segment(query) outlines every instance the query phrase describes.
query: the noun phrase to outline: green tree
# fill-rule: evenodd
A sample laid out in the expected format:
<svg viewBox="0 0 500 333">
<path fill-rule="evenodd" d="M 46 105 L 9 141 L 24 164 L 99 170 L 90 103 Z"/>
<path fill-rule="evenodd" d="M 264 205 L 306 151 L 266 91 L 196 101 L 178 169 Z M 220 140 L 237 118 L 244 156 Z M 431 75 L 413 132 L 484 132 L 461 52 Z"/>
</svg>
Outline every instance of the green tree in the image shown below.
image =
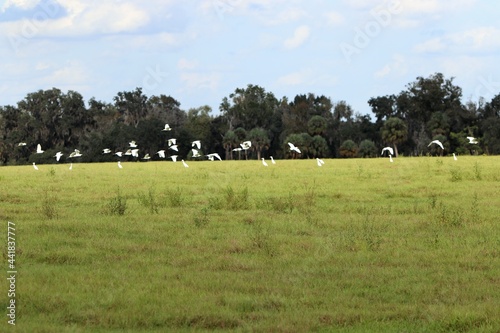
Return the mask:
<svg viewBox="0 0 500 333">
<path fill-rule="evenodd" d="M 366 139 L 362 141 L 361 141 L 359 145 L 359 148 L 358 153 L 359 157 L 374 157 L 378 155 L 378 151 L 374 142 L 370 140 Z"/>
<path fill-rule="evenodd" d="M 147 105 L 148 97 L 142 93 L 142 88 L 136 88 L 136 91 L 128 91 L 118 92 L 114 98 L 115 105 L 118 111 L 122 116 L 125 124 L 134 126 L 136 129 L 139 124 L 141 120 L 145 119 L 148 113 L 148 107 Z"/>
<path fill-rule="evenodd" d="M 252 146 L 251 149 L 255 151 L 257 154 L 257 159 L 261 160 L 261 154 L 263 149 L 267 149 L 269 146 L 270 142 L 269 137 L 267 131 L 262 128 L 253 128 L 248 134 L 248 139 L 252 142 Z"/>
<path fill-rule="evenodd" d="M 341 144 L 340 149 L 340 156 L 344 158 L 353 158 L 357 156 L 358 152 L 358 147 L 354 141 L 352 140 L 346 140 Z"/>
<path fill-rule="evenodd" d="M 381 136 L 383 141 L 393 145 L 396 158 L 398 156 L 398 145 L 406 141 L 408 134 L 407 127 L 404 121 L 396 117 L 391 117 L 386 120 L 381 130 Z"/>
<path fill-rule="evenodd" d="M 308 122 L 308 131 L 310 135 L 323 135 L 325 132 L 327 128 L 327 122 L 325 118 L 321 116 L 317 115 L 313 115 Z"/>
</svg>

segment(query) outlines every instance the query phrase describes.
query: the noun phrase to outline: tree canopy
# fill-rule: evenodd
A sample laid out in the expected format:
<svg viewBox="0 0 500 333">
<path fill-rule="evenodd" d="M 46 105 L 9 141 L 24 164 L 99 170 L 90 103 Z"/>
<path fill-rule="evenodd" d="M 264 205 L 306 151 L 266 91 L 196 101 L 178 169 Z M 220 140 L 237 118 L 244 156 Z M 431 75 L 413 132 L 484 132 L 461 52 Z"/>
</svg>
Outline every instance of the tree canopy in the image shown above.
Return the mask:
<svg viewBox="0 0 500 333">
<path fill-rule="evenodd" d="M 462 89 L 454 83 L 454 78 L 446 78 L 441 72 L 425 77 L 417 77 L 415 81 L 408 83 L 400 93 L 371 97 L 367 102 L 375 118 L 357 113 L 344 99 L 333 100 L 329 97 L 312 93 L 298 94 L 292 98 L 276 98 L 274 94 L 257 85 L 250 84 L 222 98 L 218 113 L 214 114 L 208 105 L 183 111 L 180 101 L 169 95 L 146 96 L 141 88 L 118 92 L 111 102 L 99 101 L 91 98 L 86 102 L 81 94 L 75 91 L 62 92 L 58 87 L 29 93 L 15 105 L 0 106 L 0 164 L 23 164 L 33 161 L 57 163 L 52 157 L 57 151 L 70 152 L 78 148 L 82 153 L 82 162 L 111 161 L 112 157 L 102 155 L 102 149 L 107 148 L 116 151 L 125 149 L 129 141 L 136 140 L 140 146 L 142 155 L 148 153 L 158 160 L 157 150 L 168 149 L 167 139 L 178 138 L 179 154 L 186 159 L 190 151 L 192 140 L 201 140 L 204 153 L 217 153 L 227 159 L 241 158 L 250 159 L 272 156 L 279 158 L 375 157 L 384 145 L 392 145 L 398 155 L 445 154 L 500 154 L 500 92 L 489 101 L 483 100 L 462 102 Z M 444 152 L 428 146 L 429 141 L 439 138 L 445 146 Z M 35 153 L 38 143 L 48 152 L 45 157 Z M 300 154 L 289 149 L 289 141 L 302 150 Z M 252 141 L 250 149 L 241 149 L 241 142 Z M 476 137 L 479 144 L 470 144 L 468 136 Z M 171 132 L 161 131 L 166 123 L 170 125 Z"/>
</svg>

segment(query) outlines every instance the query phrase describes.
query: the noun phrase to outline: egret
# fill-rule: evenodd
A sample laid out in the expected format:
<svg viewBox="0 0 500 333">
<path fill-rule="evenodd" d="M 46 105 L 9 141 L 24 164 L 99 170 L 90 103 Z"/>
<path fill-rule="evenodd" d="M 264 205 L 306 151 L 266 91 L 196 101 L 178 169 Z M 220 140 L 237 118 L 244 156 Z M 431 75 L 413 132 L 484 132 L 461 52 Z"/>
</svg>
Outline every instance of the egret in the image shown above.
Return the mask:
<svg viewBox="0 0 500 333">
<path fill-rule="evenodd" d="M 239 147 L 237 148 L 232 149 L 232 151 L 242 151 L 243 149 Z"/>
<path fill-rule="evenodd" d="M 142 159 L 145 160 L 149 160 L 151 158 L 149 154 L 148 153 L 146 154 L 145 155 Z"/>
<path fill-rule="evenodd" d="M 160 158 L 165 158 L 165 150 L 160 150 L 155 154 L 158 154 Z"/>
<path fill-rule="evenodd" d="M 35 162 L 33 162 L 33 167 L 35 170 L 39 170 L 37 166 L 36 167 Z"/>
<path fill-rule="evenodd" d="M 39 154 L 43 153 L 45 151 L 41 149 L 41 145 L 39 144 L 37 145 L 37 149 L 36 153 Z"/>
<path fill-rule="evenodd" d="M 248 150 L 251 146 L 252 145 L 251 141 L 245 141 L 240 144 L 240 145 L 243 150 Z"/>
<path fill-rule="evenodd" d="M 392 155 L 389 155 L 390 161 L 392 164 L 393 162 Z"/>
<path fill-rule="evenodd" d="M 294 151 L 300 154 L 301 152 L 299 148 L 297 147 L 292 143 L 288 142 L 289 148 L 290 146 L 290 151 Z"/>
<path fill-rule="evenodd" d="M 123 168 L 120 161 L 118 161 L 117 164 L 119 169 L 122 169 Z"/>
<path fill-rule="evenodd" d="M 59 153 L 58 151 L 54 157 L 56 157 L 56 161 L 59 161 L 61 156 L 63 156 L 63 153 L 59 151 Z"/>
<path fill-rule="evenodd" d="M 172 139 L 168 139 L 168 145 L 171 146 L 176 144 L 176 139 L 174 138 L 170 138 Z"/>
<path fill-rule="evenodd" d="M 192 149 L 192 157 L 194 158 L 199 157 L 201 156 L 198 151 L 197 149 Z"/>
<path fill-rule="evenodd" d="M 385 151 L 388 151 L 390 155 L 394 155 L 393 148 L 391 147 L 384 147 L 382 150 L 381 155 L 383 155 Z"/>
<path fill-rule="evenodd" d="M 129 143 L 129 147 L 132 148 L 136 148 L 137 146 L 136 141 L 130 141 Z"/>
<path fill-rule="evenodd" d="M 182 161 L 182 162 L 185 168 L 188 168 L 189 167 L 187 163 L 183 160 Z"/>
<path fill-rule="evenodd" d="M 117 157 L 122 157 L 123 153 L 121 152 L 116 152 L 115 155 L 119 156 Z"/>
<path fill-rule="evenodd" d="M 129 149 L 124 153 L 124 155 L 128 156 L 132 155 L 132 151 L 133 150 Z"/>
<path fill-rule="evenodd" d="M 22 142 L 18 143 L 18 146 L 25 146 L 28 144 L 25 142 Z"/>
<path fill-rule="evenodd" d="M 104 154 L 108 154 L 112 152 L 111 151 L 109 148 L 104 148 L 102 153 Z"/>
<path fill-rule="evenodd" d="M 456 162 L 457 158 L 455 154 L 456 153 L 453 153 L 453 157 Z"/>
<path fill-rule="evenodd" d="M 69 170 L 72 170 L 73 166 L 73 163 L 70 163 Z"/>
<path fill-rule="evenodd" d="M 200 140 L 196 140 L 192 142 L 192 147 L 195 147 L 196 145 L 197 149 L 201 149 L 201 142 Z"/>
<path fill-rule="evenodd" d="M 77 157 L 81 157 L 82 155 L 78 149 L 75 149 L 74 152 L 71 153 L 69 157 L 72 158 Z"/>
<path fill-rule="evenodd" d="M 264 158 L 260 158 L 262 159 L 262 163 L 266 168 L 268 165 Z"/>
<path fill-rule="evenodd" d="M 221 158 L 219 154 L 217 153 L 212 153 L 207 155 L 206 156 L 212 161 L 214 161 L 214 158 L 218 158 L 216 159 L 221 160 Z"/>
<path fill-rule="evenodd" d="M 431 146 L 431 144 L 436 144 L 441 147 L 441 149 L 445 150 L 444 149 L 443 144 L 438 140 L 434 140 L 430 142 L 428 146 Z"/>
<path fill-rule="evenodd" d="M 478 142 L 476 138 L 469 136 L 466 138 L 469 140 L 469 144 L 478 144 Z"/>
<path fill-rule="evenodd" d="M 176 151 L 178 151 L 178 146 L 176 145 L 172 145 L 168 148 Z"/>
<path fill-rule="evenodd" d="M 132 149 L 131 151 L 131 155 L 134 157 L 139 157 L 138 153 L 139 149 Z"/>
<path fill-rule="evenodd" d="M 178 155 L 171 155 L 170 157 L 174 163 L 175 161 L 176 163 Z"/>
<path fill-rule="evenodd" d="M 170 128 L 169 124 L 165 124 L 164 130 L 163 128 L 162 131 L 170 131 L 171 130 L 171 126 Z"/>
<path fill-rule="evenodd" d="M 316 158 L 318 167 L 322 167 L 320 166 L 324 165 L 324 161 L 322 159 Z"/>
<path fill-rule="evenodd" d="M 276 164 L 275 160 L 274 160 L 273 156 L 270 156 L 270 158 L 272 162 L 272 164 Z"/>
</svg>

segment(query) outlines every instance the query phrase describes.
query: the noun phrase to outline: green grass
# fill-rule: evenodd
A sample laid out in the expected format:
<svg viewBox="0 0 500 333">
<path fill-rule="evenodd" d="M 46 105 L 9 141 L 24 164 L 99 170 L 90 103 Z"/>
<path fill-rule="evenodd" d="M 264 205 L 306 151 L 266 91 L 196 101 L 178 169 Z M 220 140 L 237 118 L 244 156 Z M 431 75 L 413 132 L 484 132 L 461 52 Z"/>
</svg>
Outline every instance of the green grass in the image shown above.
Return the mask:
<svg viewBox="0 0 500 333">
<path fill-rule="evenodd" d="M 432 157 L 385 159 L 326 160 L 324 167 L 317 167 L 315 160 L 281 161 L 266 168 L 258 161 L 190 162 L 188 170 L 180 163 L 165 162 L 125 163 L 120 171 L 115 164 L 75 164 L 71 172 L 66 165 L 40 165 L 38 173 L 30 166 L 0 167 L 0 218 L 6 235 L 8 220 L 16 223 L 17 311 L 16 325 L 8 330 L 20 332 L 147 332 L 220 331 L 265 332 L 500 332 L 500 229 L 499 225 L 500 189 L 500 157 L 480 157 L 450 158 Z M 7 280 L 2 279 L 1 308 L 7 308 Z M 5 271 L 7 271 L 6 237 L 2 238 Z M 8 324 L 5 310 L 2 332 Z"/>
</svg>

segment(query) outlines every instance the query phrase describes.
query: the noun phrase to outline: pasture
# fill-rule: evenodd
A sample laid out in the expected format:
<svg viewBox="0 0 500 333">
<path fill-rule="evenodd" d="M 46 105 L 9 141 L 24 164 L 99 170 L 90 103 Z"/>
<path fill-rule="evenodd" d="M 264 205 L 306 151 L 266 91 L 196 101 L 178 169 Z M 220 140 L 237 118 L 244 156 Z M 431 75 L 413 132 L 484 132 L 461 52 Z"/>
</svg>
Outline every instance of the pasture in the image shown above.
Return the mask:
<svg viewBox="0 0 500 333">
<path fill-rule="evenodd" d="M 181 332 L 196 331 L 293 332 L 500 332 L 500 157 L 459 156 L 457 162 L 451 157 L 396 158 L 392 164 L 387 158 L 325 160 L 324 167 L 318 167 L 315 160 L 278 160 L 276 165 L 263 166 L 261 161 L 188 162 L 190 168 L 184 168 L 180 162 L 122 162 L 123 170 L 114 163 L 75 164 L 70 172 L 67 164 L 51 165 L 5 167 L 0 168 L 3 266 L 7 272 L 7 221 L 13 221 L 16 227 L 16 326 L 7 324 L 8 282 L 2 279 L 1 303 L 4 312 L 0 332 Z"/>
</svg>

